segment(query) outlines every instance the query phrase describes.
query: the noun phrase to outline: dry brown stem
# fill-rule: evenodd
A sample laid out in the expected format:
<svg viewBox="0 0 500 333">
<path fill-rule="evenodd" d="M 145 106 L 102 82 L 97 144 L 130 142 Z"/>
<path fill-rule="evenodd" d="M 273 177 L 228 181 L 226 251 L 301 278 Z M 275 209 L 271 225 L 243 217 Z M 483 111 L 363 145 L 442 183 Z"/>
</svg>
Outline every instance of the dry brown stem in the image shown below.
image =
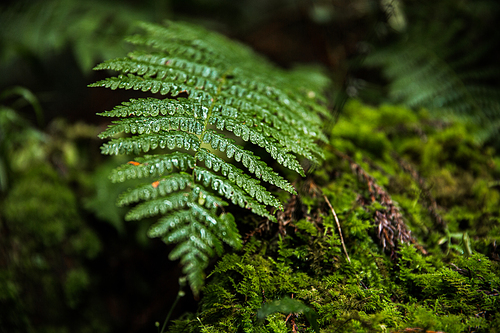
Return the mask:
<svg viewBox="0 0 500 333">
<path fill-rule="evenodd" d="M 345 254 L 349 263 L 351 263 L 351 261 L 346 249 L 344 241 L 340 224 L 338 218 L 334 209 L 326 195 L 323 195 L 324 198 L 330 208 L 333 215 L 335 219 L 340 237 L 342 246 Z"/>
</svg>

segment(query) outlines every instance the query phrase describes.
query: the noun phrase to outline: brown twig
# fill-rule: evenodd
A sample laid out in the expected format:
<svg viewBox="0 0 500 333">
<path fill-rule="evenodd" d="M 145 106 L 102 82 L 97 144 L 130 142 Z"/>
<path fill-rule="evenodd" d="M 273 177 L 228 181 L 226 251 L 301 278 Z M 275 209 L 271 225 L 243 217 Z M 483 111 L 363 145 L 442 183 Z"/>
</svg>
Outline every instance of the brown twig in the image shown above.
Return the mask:
<svg viewBox="0 0 500 333">
<path fill-rule="evenodd" d="M 327 197 L 326 195 L 323 195 L 324 198 L 331 210 L 335 219 L 338 229 L 341 241 L 342 246 L 349 263 L 351 263 L 351 261 L 346 249 L 339 221 L 334 209 Z"/>
</svg>

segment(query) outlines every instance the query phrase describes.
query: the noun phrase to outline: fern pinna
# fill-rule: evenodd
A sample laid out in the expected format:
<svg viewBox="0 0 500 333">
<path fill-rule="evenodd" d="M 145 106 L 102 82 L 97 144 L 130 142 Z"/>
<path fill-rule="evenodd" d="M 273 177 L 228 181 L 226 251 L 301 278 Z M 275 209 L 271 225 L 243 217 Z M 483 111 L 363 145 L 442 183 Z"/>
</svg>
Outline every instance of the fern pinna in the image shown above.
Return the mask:
<svg viewBox="0 0 500 333">
<path fill-rule="evenodd" d="M 237 249 L 242 245 L 233 216 L 222 209 L 227 200 L 254 213 L 274 221 L 270 208 L 282 209 L 282 203 L 261 184 L 261 180 L 294 194 L 293 186 L 254 152 L 260 146 L 278 163 L 304 176 L 304 171 L 297 158 L 303 157 L 315 162 L 322 160 L 322 151 L 315 142 L 327 140 L 321 130 L 321 115 L 328 116 L 320 92 L 328 81 L 317 72 L 304 70 L 284 71 L 274 67 L 245 47 L 222 36 L 188 24 L 167 21 L 164 26 L 140 22 L 141 33 L 127 39 L 136 47 L 127 57 L 104 62 L 94 68 L 98 70 L 114 70 L 121 74 L 89 85 L 95 87 L 133 89 L 165 96 L 162 98 L 143 98 L 131 100 L 99 115 L 120 118 L 112 123 L 99 137 L 112 139 L 102 145 L 102 154 L 129 154 L 142 155 L 114 170 L 111 175 L 112 182 L 122 182 L 128 179 L 149 178 L 149 182 L 120 195 L 119 205 L 137 204 L 126 214 L 126 219 L 133 220 L 162 215 L 149 231 L 149 237 L 161 237 L 164 242 L 178 244 L 170 254 L 172 260 L 180 259 L 193 291 L 197 295 L 204 280 L 204 272 L 210 257 L 223 252 L 223 242 Z M 238 145 L 234 137 L 247 146 Z"/>
</svg>

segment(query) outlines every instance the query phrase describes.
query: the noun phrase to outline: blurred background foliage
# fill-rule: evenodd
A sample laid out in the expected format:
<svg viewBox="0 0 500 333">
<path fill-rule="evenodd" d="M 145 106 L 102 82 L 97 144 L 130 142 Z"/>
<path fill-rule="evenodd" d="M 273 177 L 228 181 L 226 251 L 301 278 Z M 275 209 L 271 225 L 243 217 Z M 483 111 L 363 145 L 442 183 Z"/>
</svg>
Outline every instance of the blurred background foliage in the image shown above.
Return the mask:
<svg viewBox="0 0 500 333">
<path fill-rule="evenodd" d="M 4 1 L 0 11 L 0 329 L 11 332 L 151 332 L 152 323 L 165 315 L 177 292 L 178 267 L 167 260 L 169 248 L 159 241 L 146 240 L 147 221 L 132 224 L 123 222 L 124 211 L 113 204 L 125 184 L 111 184 L 107 179 L 108 170 L 123 161 L 100 156 L 97 135 L 107 124 L 95 114 L 134 96 L 134 92 L 112 92 L 85 87 L 106 74 L 91 72 L 92 66 L 106 59 L 123 55 L 128 49 L 122 38 L 134 31 L 133 22 L 139 20 L 160 22 L 164 19 L 186 20 L 209 27 L 248 44 L 281 66 L 287 68 L 299 63 L 321 64 L 335 83 L 329 92 L 333 110 L 341 121 L 333 129 L 332 146 L 362 161 L 367 158 L 382 165 L 382 170 L 372 168 L 376 178 L 387 188 L 409 216 L 409 224 L 419 237 L 439 251 L 463 251 L 463 235 L 467 232 L 473 243 L 484 255 L 499 256 L 495 246 L 498 239 L 498 159 L 497 155 L 500 112 L 499 33 L 497 28 L 500 6 L 497 0 L 243 0 L 87 1 L 65 0 Z M 394 152 L 412 162 L 431 185 L 423 190 L 417 183 L 399 174 L 390 154 Z M 437 228 L 417 203 L 430 197 L 425 193 L 431 193 L 440 206 L 447 224 Z M 344 106 L 350 97 L 374 105 L 402 104 L 414 111 L 403 108 L 396 112 L 388 106 L 374 109 L 351 101 L 344 113 Z M 174 316 L 197 308 L 193 297 L 182 298 Z M 370 226 L 352 225 L 351 238 Z M 340 171 L 320 172 L 317 177 L 331 177 Z M 341 197 L 338 186 L 322 182 Z M 328 164 L 341 163 L 332 156 Z M 413 196 L 406 195 L 410 186 Z"/>
</svg>

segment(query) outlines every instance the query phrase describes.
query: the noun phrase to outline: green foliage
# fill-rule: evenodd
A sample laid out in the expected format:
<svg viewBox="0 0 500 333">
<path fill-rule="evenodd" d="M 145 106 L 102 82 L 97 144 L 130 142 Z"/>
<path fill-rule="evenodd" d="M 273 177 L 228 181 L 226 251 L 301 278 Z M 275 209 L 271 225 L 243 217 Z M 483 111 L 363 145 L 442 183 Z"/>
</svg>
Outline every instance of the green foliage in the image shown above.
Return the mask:
<svg viewBox="0 0 500 333">
<path fill-rule="evenodd" d="M 43 131 L 30 124 L 21 111 L 26 105 L 29 116 L 34 108 L 39 125 L 43 125 L 43 114 L 36 96 L 24 87 L 14 87 L 1 93 L 0 118 L 0 162 L 4 171 L 0 199 L 0 327 L 10 332 L 107 332 L 110 326 L 102 315 L 102 302 L 96 297 L 99 293 L 93 288 L 97 279 L 88 263 L 93 262 L 103 253 L 103 245 L 98 235 L 85 218 L 89 214 L 83 211 L 80 198 L 92 190 L 87 183 L 90 178 L 87 167 L 90 162 L 86 150 L 96 140 L 97 128 L 80 123 L 70 124 L 60 119 L 53 120 L 47 130 Z M 72 318 L 68 322 L 62 318 Z"/>
<path fill-rule="evenodd" d="M 124 217 L 126 213 L 126 208 L 116 206 L 116 201 L 120 194 L 124 192 L 130 186 L 139 181 L 135 180 L 129 180 L 128 182 L 114 183 L 109 184 L 109 176 L 112 170 L 114 170 L 117 160 L 112 160 L 101 165 L 95 169 L 92 179 L 92 185 L 95 189 L 95 193 L 91 196 L 85 199 L 84 205 L 86 209 L 92 212 L 100 219 L 109 223 L 121 234 L 125 233 Z"/>
<path fill-rule="evenodd" d="M 408 28 L 392 38 L 393 42 L 379 48 L 366 59 L 365 65 L 369 67 L 379 67 L 388 82 L 388 98 L 393 103 L 401 103 L 416 109 L 424 107 L 441 117 L 456 118 L 476 124 L 476 139 L 480 141 L 490 140 L 498 143 L 495 136 L 498 132 L 500 113 L 500 100 L 498 75 L 500 71 L 497 61 L 498 55 L 498 32 L 491 32 L 499 9 L 498 4 L 488 1 L 482 1 L 482 6 L 472 1 L 464 1 L 459 4 L 455 1 L 440 1 L 439 3 L 429 2 L 409 5 L 407 9 L 409 18 Z"/>
<path fill-rule="evenodd" d="M 81 301 L 83 295 L 89 287 L 90 283 L 90 278 L 85 270 L 81 268 L 77 268 L 72 270 L 68 272 L 65 283 L 64 289 L 68 304 L 71 308 L 75 308 Z"/>
<path fill-rule="evenodd" d="M 29 158 L 32 154 L 36 154 L 36 149 L 19 154 L 13 153 L 19 150 L 19 146 L 27 147 L 23 143 L 27 141 L 32 141 L 36 144 L 43 140 L 44 135 L 41 132 L 30 126 L 28 122 L 19 114 L 17 109 L 27 104 L 32 107 L 40 126 L 43 122 L 43 114 L 38 99 L 32 92 L 25 88 L 17 86 L 4 90 L 0 95 L 0 184 L 0 188 L 2 192 L 6 191 L 8 187 L 12 169 L 21 166 L 18 164 L 23 164 L 23 159 Z M 14 96 L 18 97 L 10 103 L 6 102 Z M 13 157 L 18 157 L 18 159 L 13 160 Z"/>
<path fill-rule="evenodd" d="M 143 294 L 160 295 L 167 304 L 169 284 L 155 266 L 154 275 L 142 265 L 155 261 L 161 250 L 155 242 L 141 243 L 141 250 L 151 248 L 151 260 L 143 261 L 129 230 L 159 238 L 176 245 L 169 258 L 181 260 L 192 286 L 203 286 L 204 267 L 210 258 L 231 248 L 238 249 L 223 256 L 199 293 L 201 300 L 197 313 L 184 315 L 168 327 L 170 332 L 321 332 L 496 331 L 500 325 L 499 301 L 500 273 L 498 246 L 500 239 L 499 160 L 494 151 L 478 144 L 471 127 L 430 116 L 443 111 L 474 120 L 495 134 L 498 106 L 498 77 L 494 44 L 481 48 L 480 42 L 495 37 L 494 21 L 495 1 L 449 1 L 431 2 L 453 10 L 425 12 L 433 24 L 414 24 L 413 2 L 406 1 L 409 31 L 402 33 L 391 53 L 372 58 L 392 82 L 390 97 L 413 107 L 427 106 L 429 110 L 414 112 L 399 106 L 369 107 L 355 101 L 348 104 L 324 153 L 315 143 L 323 138 L 315 114 L 325 115 L 321 93 L 329 79 L 307 67 L 283 73 L 242 48 L 201 29 L 171 23 L 167 30 L 145 25 L 146 33 L 129 38 L 137 47 L 130 57 L 107 62 L 98 68 L 116 70 L 123 76 L 102 81 L 104 87 L 142 90 L 143 95 L 102 114 L 114 122 L 100 137 L 110 140 L 102 146 L 106 154 L 139 154 L 132 162 L 124 156 L 112 156 L 94 173 L 102 158 L 88 158 L 96 142 L 81 139 L 98 135 L 94 128 L 54 120 L 45 131 L 38 101 L 27 89 L 16 88 L 1 96 L 0 116 L 0 327 L 10 332 L 106 332 L 117 326 L 115 318 L 130 318 L 130 322 L 150 322 L 159 299 L 144 307 L 139 296 L 125 303 L 124 284 Z M 3 72 L 24 73 L 17 61 L 28 59 L 46 84 L 51 82 L 40 60 L 53 60 L 51 55 L 71 49 L 80 67 L 124 53 L 117 41 L 130 30 L 129 22 L 146 13 L 142 9 L 112 6 L 99 2 L 76 3 L 72 0 L 58 0 L 0 9 L 0 57 L 6 61 Z M 306 181 L 297 180 L 304 158 L 319 164 L 326 160 Z M 40 128 L 32 127 L 17 111 L 31 103 Z M 464 12 L 475 13 L 478 30 L 465 28 Z M 141 269 L 120 270 L 120 261 L 129 262 L 140 257 Z M 157 284 L 145 284 L 136 271 L 158 278 Z M 111 164 L 123 166 L 110 172 L 113 185 L 105 180 Z M 324 198 L 329 200 L 341 224 L 343 239 L 338 224 Z M 242 242 L 233 217 L 234 211 L 240 229 L 248 232 Z M 334 57 L 350 48 L 335 47 L 328 52 Z M 314 4 L 313 9 L 335 8 L 332 4 Z M 143 221 L 125 225 L 123 217 Z M 259 311 L 274 312 L 259 321 Z M 111 270 L 100 271 L 102 262 Z M 118 329 L 135 330 L 136 325 Z M 318 314 L 314 321 L 307 314 Z"/>
<path fill-rule="evenodd" d="M 94 281 L 85 262 L 95 259 L 102 252 L 102 245 L 98 236 L 83 220 L 76 194 L 66 180 L 61 178 L 56 170 L 46 161 L 40 161 L 36 159 L 24 160 L 32 165 L 19 169 L 15 168 L 15 176 L 1 203 L 0 238 L 3 250 L 0 256 L 0 326 L 11 332 L 35 332 L 67 329 L 60 321 L 61 315 L 71 316 L 72 312 L 86 309 L 86 302 L 96 294 L 90 290 Z M 107 330 L 107 325 L 99 315 L 91 311 L 75 320 L 73 328 L 77 331 L 99 327 L 101 332 Z M 23 145 L 32 145 L 32 142 L 24 142 Z M 48 151 L 47 146 L 38 145 L 45 148 L 44 153 Z"/>
<path fill-rule="evenodd" d="M 82 2 L 73 0 L 50 0 L 48 1 L 18 1 L 13 5 L 3 8 L 0 13 L 0 41 L 1 45 L 0 58 L 3 64 L 9 64 L 13 61 L 23 59 L 29 61 L 31 57 L 43 60 L 48 56 L 65 51 L 69 46 L 82 72 L 87 73 L 92 64 L 103 59 L 119 56 L 124 50 L 121 40 L 126 34 L 131 32 L 129 21 L 149 18 L 153 15 L 142 6 L 133 7 L 125 4 L 117 6 L 111 2 L 93 1 Z"/>
<path fill-rule="evenodd" d="M 119 71 L 119 75 L 95 83 L 90 86 L 117 89 L 131 89 L 166 96 L 162 98 L 143 98 L 130 100 L 100 115 L 108 117 L 120 117 L 99 136 L 112 139 L 102 146 L 102 153 L 107 155 L 155 153 L 137 158 L 115 170 L 110 177 L 114 181 L 147 178 L 150 182 L 124 193 L 118 203 L 124 205 L 139 202 L 125 217 L 130 221 L 158 215 L 162 215 L 149 231 L 149 237 L 161 237 L 163 241 L 177 245 L 170 255 L 171 260 L 180 259 L 194 294 L 198 294 L 203 283 L 203 272 L 212 256 L 223 253 L 223 242 L 235 248 L 241 248 L 241 239 L 232 215 L 221 208 L 227 204 L 223 199 L 271 220 L 276 220 L 268 208 L 283 209 L 281 202 L 261 184 L 261 180 L 294 194 L 294 187 L 278 173 L 269 160 L 305 176 L 299 157 L 306 158 L 317 164 L 323 157 L 322 151 L 314 142 L 327 139 L 321 131 L 321 116 L 328 116 L 319 90 L 325 87 L 315 83 L 316 73 L 309 75 L 303 71 L 287 72 L 275 68 L 243 46 L 199 27 L 167 21 L 165 26 L 140 23 L 143 33 L 127 38 L 137 48 L 125 58 L 110 60 L 99 65 L 94 69 Z M 325 84 L 327 80 L 318 81 Z"/>
<path fill-rule="evenodd" d="M 260 253 L 251 248 L 263 249 L 261 244 L 248 244 L 248 253 L 242 256 L 225 255 L 212 274 L 212 280 L 204 289 L 204 297 L 201 310 L 197 315 L 203 325 L 196 319 L 177 320 L 170 329 L 171 332 L 183 331 L 198 332 L 208 328 L 215 332 L 279 332 L 294 329 L 307 332 L 340 330 L 350 332 L 378 331 L 418 327 L 425 330 L 443 330 L 447 332 L 460 332 L 468 327 L 476 327 L 485 331 L 489 326 L 484 317 L 478 318 L 476 313 L 491 314 L 498 312 L 498 298 L 495 291 L 500 281 L 498 273 L 493 273 L 488 268 L 492 262 L 483 256 L 478 255 L 465 261 L 459 258 L 450 266 L 437 269 L 429 264 L 419 267 L 422 260 L 413 247 L 404 247 L 401 252 L 402 258 L 401 265 L 380 260 L 380 253 L 374 257 L 368 252 L 351 254 L 352 264 L 340 263 L 333 269 L 327 269 L 318 275 L 299 263 L 311 260 L 306 258 L 294 258 L 290 265 L 274 261 L 272 257 L 282 258 L 281 254 L 266 250 L 267 259 Z M 277 311 L 281 312 L 286 316 L 278 318 L 282 325 L 277 325 L 275 316 L 263 322 L 259 322 L 257 312 L 261 317 Z M 461 273 L 466 267 L 479 276 L 485 269 L 489 273 L 481 278 L 470 277 Z M 298 234 L 287 241 L 285 247 L 293 247 L 301 236 Z M 399 267 L 401 271 L 397 275 L 388 271 Z M 318 314 L 317 325 L 312 310 Z M 338 261 L 338 255 L 328 259 Z M 312 250 L 307 256 L 313 256 Z"/>
<path fill-rule="evenodd" d="M 441 232 L 436 236 L 436 242 L 450 233 L 454 235 L 452 243 L 463 242 L 461 235 L 468 230 L 472 244 L 475 236 L 486 237 L 486 229 L 491 231 L 487 236 L 492 242 L 499 236 L 491 229 L 495 224 L 499 212 L 495 206 L 499 199 L 499 193 L 494 181 L 499 176 L 497 162 L 492 149 L 478 145 L 464 124 L 431 120 L 428 111 L 423 110 L 417 114 L 405 108 L 385 105 L 377 109 L 365 106 L 357 102 L 351 102 L 346 109 L 345 116 L 335 129 L 332 145 L 355 157 L 355 161 L 367 168 L 374 177 L 387 188 L 404 212 L 414 234 L 427 238 L 435 231 Z M 358 123 L 363 123 L 358 136 L 353 137 L 351 128 Z M 380 144 L 363 145 L 371 138 Z M 446 220 L 445 224 L 435 219 Z M 381 145 L 385 146 L 383 150 L 378 149 Z"/>
<path fill-rule="evenodd" d="M 63 184 L 57 181 L 57 176 L 52 169 L 40 166 L 37 173 L 33 172 L 28 176 L 19 181 L 10 192 L 4 203 L 3 211 L 8 222 L 9 229 L 18 232 L 22 231 L 30 234 L 35 238 L 39 239 L 44 245 L 51 245 L 61 242 L 68 230 L 75 226 L 70 221 L 78 222 L 78 216 L 76 208 L 76 200 L 72 192 Z"/>
</svg>

